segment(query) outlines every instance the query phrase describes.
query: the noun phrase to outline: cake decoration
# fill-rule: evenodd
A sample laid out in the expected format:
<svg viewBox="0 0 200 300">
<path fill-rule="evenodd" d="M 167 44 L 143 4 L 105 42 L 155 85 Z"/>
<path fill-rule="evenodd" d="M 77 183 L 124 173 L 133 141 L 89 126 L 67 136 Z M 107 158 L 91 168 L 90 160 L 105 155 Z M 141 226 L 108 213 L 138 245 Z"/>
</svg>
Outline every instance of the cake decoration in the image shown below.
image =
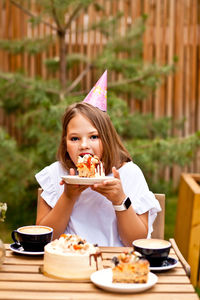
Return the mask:
<svg viewBox="0 0 200 300">
<path fill-rule="evenodd" d="M 85 177 L 89 178 L 98 177 L 104 177 L 105 175 L 105 174 L 102 162 L 99 160 L 98 156 L 89 154 L 85 154 L 84 156 L 79 156 L 78 159 L 77 165 L 76 165 L 79 177 Z"/>
<path fill-rule="evenodd" d="M 145 259 L 140 258 L 136 253 L 131 251 L 132 252 L 125 252 L 118 255 L 117 257 L 113 257 L 112 262 L 116 265 L 112 269 L 113 278 L 112 279 L 113 282 L 124 283 L 146 283 L 148 279 L 149 267 L 149 262 Z"/>
<path fill-rule="evenodd" d="M 97 245 L 94 245 L 88 242 L 84 239 L 77 235 L 73 234 L 62 234 L 59 239 L 57 239 L 46 245 L 44 249 L 44 258 L 43 273 L 48 276 L 60 279 L 84 280 L 89 280 L 91 274 L 97 270 L 101 267 L 102 256 L 100 250 Z"/>
</svg>

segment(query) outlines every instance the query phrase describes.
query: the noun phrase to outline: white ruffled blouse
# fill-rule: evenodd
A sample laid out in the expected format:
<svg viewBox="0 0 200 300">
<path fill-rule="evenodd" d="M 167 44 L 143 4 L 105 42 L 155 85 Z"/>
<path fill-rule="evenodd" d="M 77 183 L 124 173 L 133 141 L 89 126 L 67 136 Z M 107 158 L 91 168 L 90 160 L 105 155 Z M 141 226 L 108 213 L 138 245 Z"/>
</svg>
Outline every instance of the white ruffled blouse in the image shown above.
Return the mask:
<svg viewBox="0 0 200 300">
<path fill-rule="evenodd" d="M 123 246 L 118 233 L 116 215 L 111 202 L 105 197 L 89 188 L 83 191 L 77 200 L 73 208 L 67 228 L 64 233 L 77 234 L 91 243 L 97 244 L 100 246 Z M 125 194 L 130 198 L 133 208 L 137 214 L 142 214 L 148 211 L 149 212 L 148 223 L 148 233 L 147 238 L 149 238 L 153 230 L 153 223 L 157 215 L 157 212 L 161 211 L 159 203 L 152 192 L 149 189 L 143 174 L 140 168 L 132 162 L 128 162 L 119 169 L 120 176 Z M 68 174 L 59 162 L 54 162 L 54 163 L 46 167 L 34 176 L 43 190 L 41 195 L 48 205 L 53 208 L 63 192 L 64 186 L 59 184 L 61 180 L 61 176 Z M 111 173 L 109 176 L 113 176 Z"/>
</svg>

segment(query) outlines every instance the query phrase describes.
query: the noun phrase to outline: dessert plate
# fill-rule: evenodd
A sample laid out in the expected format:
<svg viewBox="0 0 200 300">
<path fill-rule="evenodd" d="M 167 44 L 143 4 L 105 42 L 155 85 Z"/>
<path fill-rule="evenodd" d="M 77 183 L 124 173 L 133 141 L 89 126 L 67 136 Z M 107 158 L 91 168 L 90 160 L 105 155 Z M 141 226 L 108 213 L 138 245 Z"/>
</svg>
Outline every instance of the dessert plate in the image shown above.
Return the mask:
<svg viewBox="0 0 200 300">
<path fill-rule="evenodd" d="M 10 243 L 9 249 L 18 254 L 27 255 L 43 255 L 44 253 L 44 251 L 38 252 L 25 251 L 22 246 L 20 246 L 15 243 L 11 244 Z"/>
<path fill-rule="evenodd" d="M 65 176 L 61 176 L 61 177 L 66 183 L 71 184 L 88 185 L 92 185 L 96 183 L 99 183 L 105 180 L 110 180 L 114 178 L 112 177 L 107 176 L 101 177 L 92 178 L 80 177 L 77 175 L 71 176 L 73 175 L 67 175 Z"/>
<path fill-rule="evenodd" d="M 113 283 L 112 280 L 112 269 L 110 268 L 106 268 L 108 269 L 103 269 L 95 272 L 92 274 L 90 278 L 93 283 L 99 287 L 105 290 L 114 292 L 127 293 L 135 293 L 143 291 L 148 289 L 155 285 L 158 279 L 156 275 L 150 272 L 149 273 L 148 279 L 147 283 Z"/>
<path fill-rule="evenodd" d="M 175 267 L 176 267 L 176 266 L 178 263 L 179 262 L 175 259 L 171 257 L 169 257 L 164 261 L 163 261 L 162 265 L 157 267 L 158 266 L 151 267 L 150 265 L 150 270 L 153 271 L 163 271 L 171 269 Z"/>
</svg>

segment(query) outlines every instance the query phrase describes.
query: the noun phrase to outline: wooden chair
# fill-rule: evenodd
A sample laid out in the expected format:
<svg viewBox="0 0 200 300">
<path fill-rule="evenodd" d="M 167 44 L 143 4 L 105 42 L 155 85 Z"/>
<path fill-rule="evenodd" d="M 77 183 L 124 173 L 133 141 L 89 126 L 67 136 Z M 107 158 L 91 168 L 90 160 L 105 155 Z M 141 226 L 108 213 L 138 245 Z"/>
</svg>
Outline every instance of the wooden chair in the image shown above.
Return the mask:
<svg viewBox="0 0 200 300">
<path fill-rule="evenodd" d="M 154 230 L 151 237 L 152 238 L 164 239 L 165 218 L 165 194 L 155 194 L 156 199 L 159 201 L 162 211 L 158 213 L 157 217 L 153 224 Z M 170 241 L 175 252 L 179 260 L 183 266 L 188 277 L 190 277 L 190 275 L 191 271 L 190 266 L 184 258 L 179 249 L 174 239 L 170 237 L 169 241 Z M 42 192 L 42 188 L 38 188 L 37 203 L 37 209 L 39 208 L 40 202 L 40 197 Z"/>
<path fill-rule="evenodd" d="M 156 198 L 159 202 L 162 210 L 158 214 L 155 221 L 154 222 L 153 226 L 154 230 L 151 237 L 153 238 L 164 239 L 164 235 L 165 221 L 165 194 L 154 194 Z"/>
<path fill-rule="evenodd" d="M 163 211 L 159 212 L 153 225 L 154 230 L 151 236 L 151 238 L 165 239 L 164 238 L 165 219 L 165 194 L 154 194 L 156 198 L 159 202 L 162 210 Z M 179 260 L 183 266 L 188 277 L 190 277 L 191 271 L 190 265 L 187 262 L 180 251 L 178 247 L 174 238 L 170 238 L 169 241 L 170 241 L 175 252 Z"/>
<path fill-rule="evenodd" d="M 37 213 L 38 211 L 40 206 L 41 200 L 40 202 L 41 197 L 40 199 L 41 196 L 42 190 L 43 192 L 42 188 L 38 188 L 37 193 Z"/>
</svg>

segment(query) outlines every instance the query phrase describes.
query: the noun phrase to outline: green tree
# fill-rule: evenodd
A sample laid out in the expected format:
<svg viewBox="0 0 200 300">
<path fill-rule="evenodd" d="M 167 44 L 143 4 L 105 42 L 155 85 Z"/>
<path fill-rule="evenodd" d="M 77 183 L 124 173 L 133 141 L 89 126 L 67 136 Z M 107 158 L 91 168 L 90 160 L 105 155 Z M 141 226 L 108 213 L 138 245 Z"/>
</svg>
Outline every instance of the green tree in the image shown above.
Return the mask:
<svg viewBox="0 0 200 300">
<path fill-rule="evenodd" d="M 195 150 L 199 145 L 199 134 L 180 140 L 171 136 L 173 120 L 166 118 L 155 120 L 152 115 L 130 114 L 127 104 L 123 99 L 124 95 L 144 101 L 149 93 L 155 91 L 162 79 L 174 70 L 174 66 L 159 66 L 155 64 L 144 64 L 143 59 L 142 36 L 145 29 L 146 16 L 142 16 L 121 35 L 118 21 L 123 17 L 123 13 L 119 12 L 113 17 L 107 15 L 104 7 L 94 0 L 51 0 L 35 1 L 40 7 L 37 15 L 28 9 L 30 1 L 20 0 L 10 0 L 11 4 L 17 7 L 29 16 L 29 20 L 33 26 L 43 23 L 51 27 L 56 35 L 43 38 L 16 40 L 0 40 L 0 47 L 13 55 L 24 53 L 35 55 L 43 51 L 53 44 L 59 43 L 59 56 L 42 61 L 51 76 L 50 81 L 39 77 L 32 78 L 28 77 L 25 70 L 20 70 L 13 73 L 0 72 L 0 104 L 5 114 L 15 113 L 16 119 L 16 124 L 21 136 L 20 142 L 15 141 L 15 136 L 10 137 L 3 127 L 0 132 L 0 140 L 1 144 L 0 153 L 3 162 L 0 166 L 0 189 L 1 201 L 8 203 L 7 220 L 12 219 L 13 225 L 17 225 L 34 222 L 36 206 L 36 197 L 37 185 L 33 175 L 38 171 L 55 160 L 57 147 L 59 142 L 61 127 L 61 117 L 67 105 L 76 101 L 82 101 L 86 93 L 81 90 L 81 81 L 86 74 L 92 70 L 96 70 L 95 82 L 106 68 L 109 74 L 115 72 L 117 80 L 108 82 L 108 112 L 116 128 L 133 157 L 133 160 L 141 166 L 151 186 L 160 183 L 162 179 L 161 174 L 164 167 L 176 163 L 182 166 L 190 161 Z M 83 28 L 79 28 L 80 32 L 98 29 L 108 42 L 94 58 L 88 57 L 80 53 L 69 54 L 65 38 L 68 34 L 72 22 L 78 18 L 81 13 L 86 13 L 91 5 L 99 15 L 98 21 Z M 69 79 L 69 71 L 80 64 L 84 67 L 82 71 L 72 83 Z"/>
</svg>

